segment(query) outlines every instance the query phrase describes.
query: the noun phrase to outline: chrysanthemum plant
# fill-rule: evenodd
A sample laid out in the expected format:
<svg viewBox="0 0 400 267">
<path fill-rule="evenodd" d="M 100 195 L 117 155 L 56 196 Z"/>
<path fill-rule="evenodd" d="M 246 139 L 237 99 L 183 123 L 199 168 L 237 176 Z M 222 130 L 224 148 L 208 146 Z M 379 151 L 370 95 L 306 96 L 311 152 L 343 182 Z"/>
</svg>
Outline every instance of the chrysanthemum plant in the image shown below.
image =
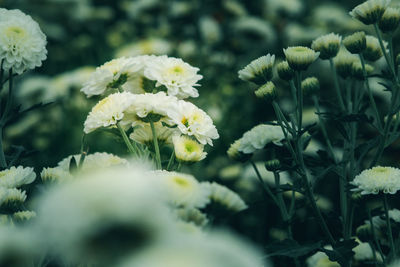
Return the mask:
<svg viewBox="0 0 400 267">
<path fill-rule="evenodd" d="M 376 37 L 368 36 L 363 32 L 358 32 L 344 38 L 334 33 L 322 36 L 313 41 L 311 48 L 299 46 L 283 49 L 285 60 L 276 66 L 280 79 L 288 83 L 290 90 L 287 96 L 293 105 L 291 109 L 284 109 L 281 104 L 285 97 L 284 91 L 276 89 L 272 81 L 273 68 L 275 56 L 269 54 L 251 62 L 248 66 L 239 72 L 239 79 L 258 85 L 259 89 L 255 91 L 255 95 L 271 103 L 276 115 L 276 121 L 255 127 L 234 143 L 227 152 L 230 158 L 244 162 L 250 161 L 260 181 L 263 191 L 279 208 L 282 219 L 287 227 L 288 239 L 293 240 L 296 235 L 296 201 L 295 194 L 303 194 L 323 234 L 319 243 L 302 247 L 295 242 L 286 242 L 288 249 L 292 243 L 294 261 L 296 266 L 300 266 L 300 258 L 317 249 L 326 253 L 331 261 L 336 261 L 342 266 L 351 266 L 353 262 L 353 248 L 357 246 L 356 238 L 361 238 L 354 232 L 359 215 L 368 220 L 369 209 L 363 210 L 358 207 L 369 207 L 359 200 L 369 194 L 377 195 L 383 202 L 381 214 L 386 221 L 387 233 L 378 238 L 372 225 L 369 229 L 369 239 L 361 239 L 369 243 L 373 253 L 377 253 L 385 266 L 399 256 L 399 242 L 393 234 L 389 212 L 388 194 L 395 194 L 400 188 L 400 170 L 392 167 L 381 167 L 384 150 L 400 137 L 399 131 L 400 91 L 398 64 L 395 58 L 392 39 L 399 23 L 400 13 L 398 9 L 388 8 L 389 1 L 381 0 L 369 0 L 353 9 L 350 15 L 367 25 L 373 25 Z M 335 229 L 318 207 L 314 192 L 317 182 L 332 176 L 336 178 L 339 191 L 340 229 Z M 325 92 L 321 93 L 318 79 L 314 76 L 303 80 L 310 66 L 317 60 L 328 61 L 330 66 L 333 94 L 333 100 L 326 97 L 331 93 Z M 266 169 L 273 172 L 275 179 L 275 188 L 264 183 L 259 170 L 252 160 L 252 154 L 264 147 L 266 151 L 264 157 Z M 371 77 L 379 78 L 380 83 L 391 95 L 389 105 L 384 108 L 379 108 L 373 95 Z M 316 123 L 304 125 L 303 120 L 304 105 L 313 105 L 318 119 Z M 318 138 L 324 142 L 322 148 L 313 156 L 306 152 L 308 145 Z M 280 184 L 280 176 L 281 172 L 289 172 L 293 180 L 292 184 Z M 385 64 L 381 71 L 373 69 L 372 63 L 383 57 Z M 282 198 L 283 191 L 292 191 L 292 198 L 288 203 Z M 365 139 L 364 131 L 370 131 L 374 136 Z M 382 264 L 375 256 L 375 264 Z M 324 245 L 330 245 L 331 249 L 327 249 Z M 278 126 L 280 133 L 275 133 Z"/>
</svg>

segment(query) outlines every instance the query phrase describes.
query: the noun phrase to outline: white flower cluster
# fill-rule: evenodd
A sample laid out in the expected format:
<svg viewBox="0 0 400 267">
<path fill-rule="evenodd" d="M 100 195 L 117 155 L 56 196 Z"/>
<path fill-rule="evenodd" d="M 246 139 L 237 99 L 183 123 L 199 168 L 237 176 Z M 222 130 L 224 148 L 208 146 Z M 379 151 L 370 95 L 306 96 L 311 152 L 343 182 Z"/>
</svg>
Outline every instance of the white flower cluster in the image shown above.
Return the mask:
<svg viewBox="0 0 400 267">
<path fill-rule="evenodd" d="M 109 61 L 96 69 L 89 79 L 84 85 L 81 91 L 85 93 L 88 97 L 95 95 L 101 95 L 108 89 L 117 89 L 137 93 L 143 93 L 147 89 L 143 84 L 145 79 L 156 82 L 155 87 L 164 86 L 167 90 L 168 95 L 175 96 L 180 99 L 191 97 L 198 97 L 198 92 L 195 86 L 198 86 L 197 82 L 203 77 L 196 73 L 200 70 L 192 66 L 178 58 L 163 56 L 153 56 L 143 55 L 132 57 L 123 57 Z"/>
<path fill-rule="evenodd" d="M 280 126 L 263 124 L 261 124 L 254 127 L 250 130 L 244 133 L 243 137 L 238 140 L 240 140 L 239 151 L 247 154 L 251 154 L 257 150 L 264 148 L 268 144 L 272 143 L 276 145 L 282 145 L 282 141 L 285 137 L 283 132 Z"/>
<path fill-rule="evenodd" d="M 30 16 L 25 14 L 19 10 L 8 10 L 0 7 L 0 61 L 3 61 L 2 66 L 4 70 L 11 70 L 17 74 L 21 74 L 26 70 L 41 66 L 43 60 L 47 58 L 46 42 L 47 44 L 46 37 L 41 30 L 39 26 Z"/>
<path fill-rule="evenodd" d="M 395 194 L 400 188 L 400 169 L 395 168 L 391 167 L 384 167 L 379 166 L 369 169 L 365 170 L 355 177 L 352 183 L 357 187 L 351 190 L 361 192 L 362 195 L 369 194 L 377 194 L 381 192 L 387 194 Z"/>
<path fill-rule="evenodd" d="M 0 207 L 11 207 L 15 208 L 20 209 L 20 205 L 24 203 L 27 197 L 26 191 L 19 189 L 20 187 L 31 183 L 35 180 L 36 176 L 35 171 L 34 173 L 33 168 L 27 167 L 17 166 L 19 167 L 12 167 L 6 170 L 0 171 Z M 18 216 L 30 211 L 23 211 L 19 210 L 12 214 L 11 214 L 13 218 L 15 214 Z"/>
<path fill-rule="evenodd" d="M 95 152 L 97 153 L 86 155 L 83 161 L 82 166 L 79 166 L 79 172 L 85 172 L 96 171 L 104 169 L 111 167 L 124 166 L 128 166 L 128 161 L 115 155 L 103 152 Z M 73 176 L 70 172 L 70 164 L 73 157 L 77 165 L 80 163 L 81 155 L 77 154 L 78 155 L 72 155 L 65 158 L 58 163 L 56 167 L 50 168 L 44 168 L 41 173 L 41 177 L 43 181 L 51 181 L 49 182 L 57 181 L 57 182 L 66 180 L 72 178 Z"/>
<path fill-rule="evenodd" d="M 101 127 L 113 127 L 117 126 L 126 130 L 133 130 L 129 136 L 133 141 L 152 148 L 154 139 L 153 129 L 160 145 L 173 143 L 175 151 L 175 156 L 178 161 L 188 163 L 199 161 L 205 158 L 204 145 L 213 145 L 212 140 L 219 138 L 218 132 L 209 115 L 195 105 L 182 99 L 190 96 L 197 97 L 198 93 L 194 87 L 202 77 L 197 74 L 198 69 L 191 66 L 180 59 L 163 56 L 150 56 L 145 55 L 141 56 L 115 59 L 97 68 L 89 80 L 85 84 L 82 91 L 89 96 L 104 94 L 108 89 L 117 88 L 122 92 L 116 92 L 107 96 L 95 105 L 89 114 L 84 124 L 84 132 L 89 133 Z M 167 92 L 157 90 L 161 86 L 167 87 Z"/>
</svg>

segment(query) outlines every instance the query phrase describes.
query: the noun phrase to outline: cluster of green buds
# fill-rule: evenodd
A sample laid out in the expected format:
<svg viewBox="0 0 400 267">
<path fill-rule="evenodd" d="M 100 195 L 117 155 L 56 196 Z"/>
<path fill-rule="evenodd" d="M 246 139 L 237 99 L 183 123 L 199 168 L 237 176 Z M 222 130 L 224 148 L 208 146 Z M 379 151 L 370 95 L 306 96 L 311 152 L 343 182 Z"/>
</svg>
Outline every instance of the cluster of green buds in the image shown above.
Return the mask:
<svg viewBox="0 0 400 267">
<path fill-rule="evenodd" d="M 255 92 L 256 97 L 265 99 L 271 101 L 276 98 L 277 94 L 275 86 L 271 80 L 273 76 L 273 67 L 275 60 L 275 55 L 268 54 L 254 60 L 243 69 L 238 72 L 240 79 L 244 81 L 251 82 L 259 86 L 259 87 Z"/>
</svg>

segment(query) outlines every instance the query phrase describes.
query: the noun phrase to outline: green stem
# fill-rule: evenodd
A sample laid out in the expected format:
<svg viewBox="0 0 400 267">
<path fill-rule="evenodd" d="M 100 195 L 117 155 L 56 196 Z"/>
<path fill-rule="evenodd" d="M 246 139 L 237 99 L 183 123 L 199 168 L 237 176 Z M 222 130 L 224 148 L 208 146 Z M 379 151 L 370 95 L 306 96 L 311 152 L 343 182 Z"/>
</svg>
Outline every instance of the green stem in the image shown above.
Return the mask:
<svg viewBox="0 0 400 267">
<path fill-rule="evenodd" d="M 377 121 L 378 127 L 379 130 L 382 131 L 382 124 L 379 113 L 377 108 L 376 103 L 374 99 L 372 94 L 372 90 L 370 88 L 368 79 L 365 67 L 365 61 L 363 56 L 360 52 L 359 57 L 361 62 L 364 79 L 365 86 L 366 86 L 369 98 Z"/>
<path fill-rule="evenodd" d="M 166 170 L 169 171 L 174 161 L 175 155 L 174 148 L 171 153 L 171 154 Z"/>
<path fill-rule="evenodd" d="M 375 31 L 377 35 L 380 46 L 383 54 L 388 65 L 392 75 L 393 75 L 393 79 L 396 83 L 400 83 L 398 79 L 395 71 L 394 68 L 391 63 L 392 61 L 389 57 L 387 53 L 386 49 L 384 45 L 382 36 L 377 24 L 375 22 L 374 27 Z"/>
<path fill-rule="evenodd" d="M 339 101 L 339 105 L 341 110 L 344 111 L 345 109 L 345 108 L 341 92 L 339 85 L 338 78 L 335 66 L 332 58 L 329 59 L 330 65 L 330 67 L 333 74 L 334 86 L 338 101 Z"/>
<path fill-rule="evenodd" d="M 121 126 L 119 122 L 116 124 L 118 129 L 119 130 L 122 137 L 130 153 L 135 154 L 136 154 L 136 151 L 133 146 L 129 139 L 124 130 Z"/>
<path fill-rule="evenodd" d="M 302 119 L 303 113 L 302 115 L 303 109 L 303 91 L 301 87 L 301 71 L 296 71 L 297 89 L 297 101 L 298 119 L 298 127 L 297 131 L 300 133 L 302 129 Z"/>
<path fill-rule="evenodd" d="M 387 196 L 384 192 L 383 195 L 383 199 L 385 215 L 386 222 L 388 230 L 389 240 L 390 247 L 391 253 L 391 257 L 395 258 L 396 256 L 396 251 L 393 238 L 391 223 L 390 224 L 389 210 L 387 198 Z"/>
<path fill-rule="evenodd" d="M 371 212 L 369 208 L 367 210 L 369 222 L 370 222 L 371 232 L 372 237 L 377 249 L 379 249 L 378 250 L 383 261 L 384 266 L 386 266 L 386 260 L 383 253 L 380 245 L 375 233 L 375 227 L 371 216 Z"/>
<path fill-rule="evenodd" d="M 155 151 L 156 159 L 156 163 L 157 169 L 162 169 L 160 153 L 158 142 L 157 135 L 155 128 L 154 123 L 151 119 L 150 121 L 150 124 L 152 132 L 153 138 L 153 142 Z"/>
<path fill-rule="evenodd" d="M 254 163 L 251 159 L 250 162 L 255 172 L 258 179 L 262 186 L 265 193 L 273 200 L 275 204 L 279 206 L 278 201 L 274 194 L 272 192 L 269 187 L 264 181 L 255 163 Z"/>
<path fill-rule="evenodd" d="M 7 166 L 7 165 L 4 152 L 3 147 L 2 141 L 3 137 L 3 129 L 4 128 L 0 127 L 0 165 L 1 169 L 5 169 Z"/>
<path fill-rule="evenodd" d="M 298 104 L 297 103 L 296 89 L 295 87 L 293 79 L 292 78 L 289 82 L 290 87 L 292 96 L 293 98 L 294 103 Z"/>
</svg>

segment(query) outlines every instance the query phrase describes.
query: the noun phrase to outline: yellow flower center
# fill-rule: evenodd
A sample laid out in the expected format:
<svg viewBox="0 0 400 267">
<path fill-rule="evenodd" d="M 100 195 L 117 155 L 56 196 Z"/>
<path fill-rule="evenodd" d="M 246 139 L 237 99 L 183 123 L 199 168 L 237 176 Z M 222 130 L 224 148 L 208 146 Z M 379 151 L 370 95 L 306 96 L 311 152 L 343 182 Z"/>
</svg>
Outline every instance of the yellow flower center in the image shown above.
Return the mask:
<svg viewBox="0 0 400 267">
<path fill-rule="evenodd" d="M 25 30 L 17 26 L 13 26 L 9 27 L 6 31 L 7 32 L 5 32 L 8 37 L 20 37 L 25 35 Z"/>
<path fill-rule="evenodd" d="M 188 187 L 189 185 L 189 183 L 184 179 L 180 177 L 175 177 L 174 176 L 173 181 L 180 186 L 184 187 Z"/>
<path fill-rule="evenodd" d="M 387 168 L 383 167 L 377 167 L 373 168 L 373 171 L 379 173 L 383 173 L 387 172 Z"/>
</svg>

